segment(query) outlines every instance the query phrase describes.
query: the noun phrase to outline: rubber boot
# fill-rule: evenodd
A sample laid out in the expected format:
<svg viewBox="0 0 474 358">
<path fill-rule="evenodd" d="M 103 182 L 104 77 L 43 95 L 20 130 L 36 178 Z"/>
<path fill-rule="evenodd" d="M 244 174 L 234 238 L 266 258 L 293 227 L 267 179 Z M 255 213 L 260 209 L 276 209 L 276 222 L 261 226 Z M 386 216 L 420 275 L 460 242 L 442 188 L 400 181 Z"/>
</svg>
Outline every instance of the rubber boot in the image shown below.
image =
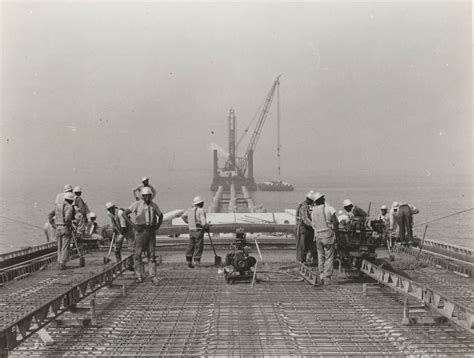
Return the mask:
<svg viewBox="0 0 474 358">
<path fill-rule="evenodd" d="M 153 284 L 158 284 L 158 280 L 159 281 L 156 275 L 157 271 L 156 266 L 157 266 L 156 262 L 151 262 L 149 265 L 149 274 L 151 278 Z"/>
</svg>

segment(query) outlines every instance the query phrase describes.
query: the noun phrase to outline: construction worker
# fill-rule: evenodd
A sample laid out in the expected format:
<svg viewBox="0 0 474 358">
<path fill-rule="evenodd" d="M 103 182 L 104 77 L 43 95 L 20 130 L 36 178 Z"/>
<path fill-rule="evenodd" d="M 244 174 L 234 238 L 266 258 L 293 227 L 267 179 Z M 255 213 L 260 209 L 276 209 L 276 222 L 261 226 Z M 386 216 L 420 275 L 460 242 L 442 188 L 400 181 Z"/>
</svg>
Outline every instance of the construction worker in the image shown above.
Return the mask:
<svg viewBox="0 0 474 358">
<path fill-rule="evenodd" d="M 66 192 L 64 202 L 56 205 L 54 209 L 48 214 L 48 220 L 53 228 L 54 227 L 56 231 L 56 237 L 58 248 L 58 257 L 59 269 L 62 270 L 66 268 L 66 263 L 69 257 L 69 249 L 73 233 L 73 227 L 74 223 L 75 211 L 73 204 L 74 200 L 74 194 L 71 192 Z"/>
<path fill-rule="evenodd" d="M 356 217 L 365 219 L 367 217 L 367 213 L 362 209 L 358 206 L 354 205 L 350 199 L 347 199 L 343 201 L 343 206 L 350 218 L 354 218 Z"/>
<path fill-rule="evenodd" d="M 311 190 L 299 204 L 296 210 L 296 249 L 296 258 L 297 262 L 306 263 L 307 254 L 309 251 L 312 255 L 313 262 L 316 261 L 316 251 L 314 243 L 314 233 L 311 220 L 311 211 L 313 203 L 313 196 L 314 192 Z"/>
<path fill-rule="evenodd" d="M 186 259 L 188 267 L 192 268 L 195 266 L 199 267 L 200 266 L 204 242 L 204 233 L 209 231 L 209 224 L 207 223 L 206 214 L 203 208 L 204 204 L 204 200 L 200 196 L 196 196 L 193 200 L 192 204 L 193 206 L 186 211 L 181 217 L 184 222 L 188 224 L 189 232 L 189 243 L 186 252 Z M 193 263 L 193 258 L 194 260 L 194 266 Z"/>
<path fill-rule="evenodd" d="M 55 200 L 55 204 L 60 204 L 64 203 L 65 198 L 65 194 L 69 192 L 71 192 L 72 194 L 73 189 L 72 185 L 68 184 L 67 183 L 64 187 L 63 192 L 58 194 L 57 195 Z"/>
<path fill-rule="evenodd" d="M 390 228 L 390 215 L 388 212 L 388 208 L 386 205 L 382 205 L 380 209 L 381 211 L 380 215 L 376 219 L 379 220 L 383 222 L 384 226 L 383 235 L 383 239 L 385 243 L 389 238 Z"/>
<path fill-rule="evenodd" d="M 318 192 L 314 194 L 314 205 L 311 216 L 312 220 L 312 226 L 314 230 L 314 238 L 316 242 L 318 257 L 318 267 L 320 276 L 321 284 L 326 284 L 330 283 L 333 272 L 333 268 L 336 234 L 338 231 L 338 222 L 335 209 L 329 205 L 325 203 L 325 195 Z"/>
<path fill-rule="evenodd" d="M 149 267 L 149 273 L 153 284 L 157 284 L 158 280 L 156 276 L 156 258 L 155 254 L 156 232 L 159 228 L 163 220 L 163 215 L 159 207 L 152 200 L 153 193 L 150 187 L 146 186 L 141 189 L 142 199 L 131 204 L 126 213 L 133 213 L 135 217 L 135 266 L 136 281 L 141 284 L 145 272 L 141 254 L 145 251 L 147 252 Z"/>
<path fill-rule="evenodd" d="M 391 237 L 398 236 L 398 213 L 399 203 L 397 202 L 393 202 L 389 215 L 389 221 L 390 219 L 389 225 L 390 235 Z"/>
<path fill-rule="evenodd" d="M 77 208 L 77 210 L 83 213 L 83 214 L 85 218 L 90 211 L 86 203 L 81 195 L 82 195 L 82 191 L 81 187 L 77 186 L 76 186 L 73 191 L 75 195 L 75 199 L 74 204 Z"/>
<path fill-rule="evenodd" d="M 414 205 L 402 202 L 399 206 L 397 218 L 398 219 L 399 231 L 400 240 L 402 244 L 406 244 L 411 245 L 413 242 L 413 215 L 419 213 L 419 211 Z"/>
<path fill-rule="evenodd" d="M 88 215 L 89 219 L 85 227 L 85 237 L 94 239 L 99 241 L 103 240 L 103 236 L 99 235 L 98 225 L 96 221 L 97 217 L 95 213 L 91 211 Z"/>
<path fill-rule="evenodd" d="M 106 205 L 107 214 L 111 220 L 112 228 L 114 234 L 115 240 L 115 246 L 114 251 L 116 262 L 122 261 L 121 253 L 123 246 L 123 242 L 126 238 L 129 249 L 134 250 L 134 234 L 132 226 L 128 217 L 125 210 L 117 207 L 112 202 L 108 202 Z"/>
<path fill-rule="evenodd" d="M 156 191 L 154 187 L 149 183 L 149 178 L 147 177 L 143 177 L 141 181 L 143 182 L 137 186 L 133 189 L 133 194 L 135 198 L 136 201 L 140 200 L 141 196 L 141 190 L 145 187 L 147 187 L 151 189 L 152 193 L 152 200 L 154 199 L 156 195 Z"/>
</svg>

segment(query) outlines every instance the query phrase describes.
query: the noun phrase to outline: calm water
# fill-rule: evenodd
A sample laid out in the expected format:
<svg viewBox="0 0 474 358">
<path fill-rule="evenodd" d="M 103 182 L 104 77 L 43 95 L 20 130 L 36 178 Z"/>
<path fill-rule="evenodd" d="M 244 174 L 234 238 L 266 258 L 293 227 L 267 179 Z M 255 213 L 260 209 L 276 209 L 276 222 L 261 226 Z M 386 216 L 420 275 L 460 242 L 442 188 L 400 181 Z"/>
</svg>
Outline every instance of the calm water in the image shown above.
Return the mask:
<svg viewBox="0 0 474 358">
<path fill-rule="evenodd" d="M 381 204 L 391 205 L 393 201 L 407 201 L 414 204 L 421 212 L 415 216 L 415 224 L 473 207 L 473 185 L 470 177 L 405 177 L 401 178 L 389 177 L 319 177 L 285 177 L 284 179 L 295 185 L 295 191 L 283 193 L 273 192 L 258 192 L 255 196 L 256 203 L 262 203 L 270 211 L 282 211 L 286 208 L 296 208 L 299 201 L 303 199 L 309 188 L 326 193 L 327 201 L 337 209 L 341 209 L 342 200 L 349 198 L 366 210 L 371 201 L 371 215 L 378 214 Z M 49 211 L 53 209 L 53 202 L 56 195 L 68 181 L 45 179 L 43 174 L 36 178 L 24 178 L 20 180 L 3 180 L 1 187 L 0 208 L 0 253 L 45 242 L 44 234 L 40 228 L 45 222 Z M 167 172 L 165 176 L 149 174 L 158 192 L 157 201 L 163 211 L 168 211 L 188 207 L 193 197 L 199 193 L 209 202 L 213 194 L 209 190 L 211 178 L 207 170 Z M 99 179 L 90 173 L 81 177 L 81 183 L 69 182 L 73 185 L 81 185 L 84 191 L 83 195 L 89 206 L 98 216 L 99 223 L 103 224 L 107 223 L 104 202 L 113 201 L 120 206 L 127 206 L 132 203 L 131 189 L 134 184 L 133 179 L 138 175 L 120 176 L 109 176 Z M 474 248 L 474 211 L 465 213 L 430 224 L 426 238 Z M 26 222 L 35 227 L 12 222 L 4 217 Z M 423 225 L 415 229 L 415 234 L 422 235 Z"/>
</svg>

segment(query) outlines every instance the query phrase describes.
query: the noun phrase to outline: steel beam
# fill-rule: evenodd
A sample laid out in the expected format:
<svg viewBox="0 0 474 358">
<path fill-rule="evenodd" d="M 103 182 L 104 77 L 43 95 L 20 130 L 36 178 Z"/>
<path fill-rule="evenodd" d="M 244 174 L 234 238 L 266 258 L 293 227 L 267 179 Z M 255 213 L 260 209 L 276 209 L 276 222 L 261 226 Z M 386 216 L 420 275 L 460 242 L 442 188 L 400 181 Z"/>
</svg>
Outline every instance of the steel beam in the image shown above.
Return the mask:
<svg viewBox="0 0 474 358">
<path fill-rule="evenodd" d="M 393 289 L 402 294 L 416 298 L 424 303 L 436 312 L 460 326 L 470 333 L 474 335 L 474 310 L 471 309 L 457 302 L 453 299 L 442 293 L 436 291 L 422 284 L 413 281 L 405 277 L 396 274 L 382 268 L 366 260 L 362 262 L 361 271 L 383 284 Z"/>
</svg>

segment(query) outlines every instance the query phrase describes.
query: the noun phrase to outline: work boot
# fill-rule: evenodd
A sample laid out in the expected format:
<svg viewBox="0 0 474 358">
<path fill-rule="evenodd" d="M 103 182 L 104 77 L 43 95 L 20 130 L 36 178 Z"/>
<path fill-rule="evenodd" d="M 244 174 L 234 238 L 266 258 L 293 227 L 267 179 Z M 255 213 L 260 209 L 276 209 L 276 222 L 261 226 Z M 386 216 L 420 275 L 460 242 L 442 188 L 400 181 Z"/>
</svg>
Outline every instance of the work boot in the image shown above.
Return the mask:
<svg viewBox="0 0 474 358">
<path fill-rule="evenodd" d="M 145 272 L 144 268 L 144 264 L 142 262 L 140 263 L 136 263 L 135 268 L 136 281 L 137 283 L 141 283 L 143 281 L 143 277 Z"/>
<path fill-rule="evenodd" d="M 195 260 L 194 262 L 194 266 L 198 268 L 202 267 L 201 266 L 201 264 L 200 260 Z"/>
<path fill-rule="evenodd" d="M 192 256 L 186 256 L 187 266 L 190 268 L 194 268 L 194 266 L 192 262 Z"/>
<path fill-rule="evenodd" d="M 189 262 L 188 260 L 187 265 L 189 268 L 194 268 L 194 266 L 192 262 L 190 260 Z"/>
<path fill-rule="evenodd" d="M 157 285 L 158 285 L 159 281 L 159 279 L 155 276 L 156 277 L 152 277 L 151 281 L 152 279 L 152 284 Z"/>
<path fill-rule="evenodd" d="M 122 260 L 121 256 L 121 252 L 120 251 L 116 251 L 115 254 L 115 256 L 116 262 L 120 262 Z"/>
</svg>

